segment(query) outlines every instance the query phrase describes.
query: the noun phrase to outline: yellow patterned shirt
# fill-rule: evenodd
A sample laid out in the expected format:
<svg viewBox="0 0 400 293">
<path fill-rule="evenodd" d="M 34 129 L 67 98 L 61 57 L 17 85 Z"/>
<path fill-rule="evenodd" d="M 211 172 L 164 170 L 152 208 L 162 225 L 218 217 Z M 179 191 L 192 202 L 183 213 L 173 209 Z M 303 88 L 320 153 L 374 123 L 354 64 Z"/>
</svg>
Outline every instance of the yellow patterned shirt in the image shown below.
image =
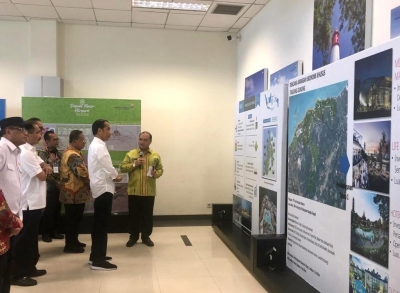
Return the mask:
<svg viewBox="0 0 400 293">
<path fill-rule="evenodd" d="M 142 166 L 133 167 L 133 163 L 140 157 L 140 149 L 138 148 L 132 150 L 127 153 L 123 161 L 120 166 L 120 171 L 123 173 L 128 173 L 129 177 L 128 188 L 128 195 L 151 196 L 156 196 L 156 179 L 162 176 L 163 172 L 163 168 L 160 155 L 153 150 L 149 149 L 149 151 L 143 155 L 145 162 Z M 156 171 L 156 173 L 154 177 L 147 176 L 148 170 L 151 165 Z"/>
</svg>

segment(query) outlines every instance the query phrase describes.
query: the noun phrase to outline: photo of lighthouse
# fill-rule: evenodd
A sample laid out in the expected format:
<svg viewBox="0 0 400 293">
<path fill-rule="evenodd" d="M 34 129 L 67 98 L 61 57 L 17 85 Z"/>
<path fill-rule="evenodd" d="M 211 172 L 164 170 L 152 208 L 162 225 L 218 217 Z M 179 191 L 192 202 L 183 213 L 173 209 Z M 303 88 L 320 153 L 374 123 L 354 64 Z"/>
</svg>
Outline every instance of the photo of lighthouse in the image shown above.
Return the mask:
<svg viewBox="0 0 400 293">
<path fill-rule="evenodd" d="M 313 70 L 334 62 L 361 51 L 366 47 L 365 40 L 366 22 L 365 24 L 367 5 L 366 0 L 360 0 L 361 4 L 355 10 L 353 1 L 325 0 L 314 0 L 314 17 L 313 40 Z"/>
</svg>

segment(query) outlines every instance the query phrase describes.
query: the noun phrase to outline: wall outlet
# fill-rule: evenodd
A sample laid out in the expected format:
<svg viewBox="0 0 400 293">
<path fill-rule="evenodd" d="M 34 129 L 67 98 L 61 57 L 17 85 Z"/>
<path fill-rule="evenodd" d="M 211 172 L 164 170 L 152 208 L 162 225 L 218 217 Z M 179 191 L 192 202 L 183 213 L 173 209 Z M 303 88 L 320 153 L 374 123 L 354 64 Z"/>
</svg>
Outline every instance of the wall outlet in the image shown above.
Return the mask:
<svg viewBox="0 0 400 293">
<path fill-rule="evenodd" d="M 212 203 L 207 203 L 207 208 L 212 208 Z"/>
</svg>

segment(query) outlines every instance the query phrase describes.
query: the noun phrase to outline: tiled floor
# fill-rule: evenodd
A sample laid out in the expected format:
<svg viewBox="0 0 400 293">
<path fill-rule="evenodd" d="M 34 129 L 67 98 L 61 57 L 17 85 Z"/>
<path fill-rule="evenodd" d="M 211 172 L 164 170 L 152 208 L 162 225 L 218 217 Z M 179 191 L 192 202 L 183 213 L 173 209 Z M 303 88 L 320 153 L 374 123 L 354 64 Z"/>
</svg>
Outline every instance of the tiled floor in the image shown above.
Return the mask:
<svg viewBox="0 0 400 293">
<path fill-rule="evenodd" d="M 88 247 L 84 254 L 66 254 L 62 252 L 64 240 L 55 240 L 51 243 L 44 243 L 40 241 L 40 248 L 41 258 L 38 264 L 38 269 L 46 269 L 48 273 L 44 276 L 36 278 L 38 285 L 33 287 L 25 288 L 12 286 L 11 293 L 28 293 L 64 293 L 98 293 L 150 293 L 154 292 L 167 293 L 194 293 L 198 292 L 207 293 L 221 292 L 226 293 L 238 292 L 243 293 L 252 292 L 250 293 L 266 292 L 215 234 L 210 226 L 196 227 L 155 227 L 151 238 L 156 245 L 151 248 L 139 243 L 128 249 L 125 244 L 128 239 L 128 234 L 109 234 L 108 255 L 113 257 L 112 263 L 118 266 L 117 271 L 92 271 L 87 263 L 90 250 L 90 235 L 86 234 L 80 236 L 80 241 L 87 243 Z M 185 246 L 180 235 L 187 235 L 193 246 Z"/>
</svg>

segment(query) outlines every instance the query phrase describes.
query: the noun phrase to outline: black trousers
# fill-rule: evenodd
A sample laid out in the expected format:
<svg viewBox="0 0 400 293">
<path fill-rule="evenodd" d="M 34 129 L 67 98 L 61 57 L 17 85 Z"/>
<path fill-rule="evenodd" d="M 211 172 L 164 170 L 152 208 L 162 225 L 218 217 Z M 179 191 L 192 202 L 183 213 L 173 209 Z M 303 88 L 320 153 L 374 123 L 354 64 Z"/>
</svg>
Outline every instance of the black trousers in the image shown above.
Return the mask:
<svg viewBox="0 0 400 293">
<path fill-rule="evenodd" d="M 2 255 L 0 255 L 0 292 L 3 293 L 9 293 L 10 291 L 11 269 L 11 261 L 7 255 L 6 253 Z"/>
<path fill-rule="evenodd" d="M 43 225 L 43 231 L 42 235 L 50 235 L 55 232 L 56 232 L 57 228 L 60 218 L 61 206 L 61 202 L 59 201 L 60 189 L 55 186 L 48 186 L 46 198 L 46 206 L 44 210 L 42 221 Z"/>
<path fill-rule="evenodd" d="M 36 210 L 29 210 L 23 211 L 23 228 L 20 232 L 15 238 L 14 251 L 15 255 L 14 256 L 17 268 L 15 277 L 22 277 L 27 276 L 33 273 L 36 269 L 36 265 L 40 257 L 39 253 L 38 244 L 38 232 L 41 218 L 42 214 L 42 209 L 38 209 Z"/>
<path fill-rule="evenodd" d="M 135 240 L 139 239 L 139 233 L 141 233 L 141 239 L 143 240 L 148 238 L 152 234 L 153 226 L 153 210 L 154 206 L 155 196 L 146 196 L 128 195 L 129 220 L 130 224 L 129 233 L 130 231 L 130 238 Z"/>
<path fill-rule="evenodd" d="M 94 262 L 99 262 L 104 261 L 106 255 L 107 249 L 108 236 L 107 236 L 111 214 L 113 197 L 112 193 L 106 192 L 95 198 L 94 205 L 94 219 L 92 231 L 91 236 L 92 241 L 92 245 L 90 259 Z"/>
<path fill-rule="evenodd" d="M 77 246 L 78 242 L 79 230 L 80 224 L 82 220 L 83 215 L 85 206 L 85 202 L 81 204 L 64 204 L 65 210 L 65 243 L 66 247 L 70 248 L 74 248 Z"/>
</svg>

